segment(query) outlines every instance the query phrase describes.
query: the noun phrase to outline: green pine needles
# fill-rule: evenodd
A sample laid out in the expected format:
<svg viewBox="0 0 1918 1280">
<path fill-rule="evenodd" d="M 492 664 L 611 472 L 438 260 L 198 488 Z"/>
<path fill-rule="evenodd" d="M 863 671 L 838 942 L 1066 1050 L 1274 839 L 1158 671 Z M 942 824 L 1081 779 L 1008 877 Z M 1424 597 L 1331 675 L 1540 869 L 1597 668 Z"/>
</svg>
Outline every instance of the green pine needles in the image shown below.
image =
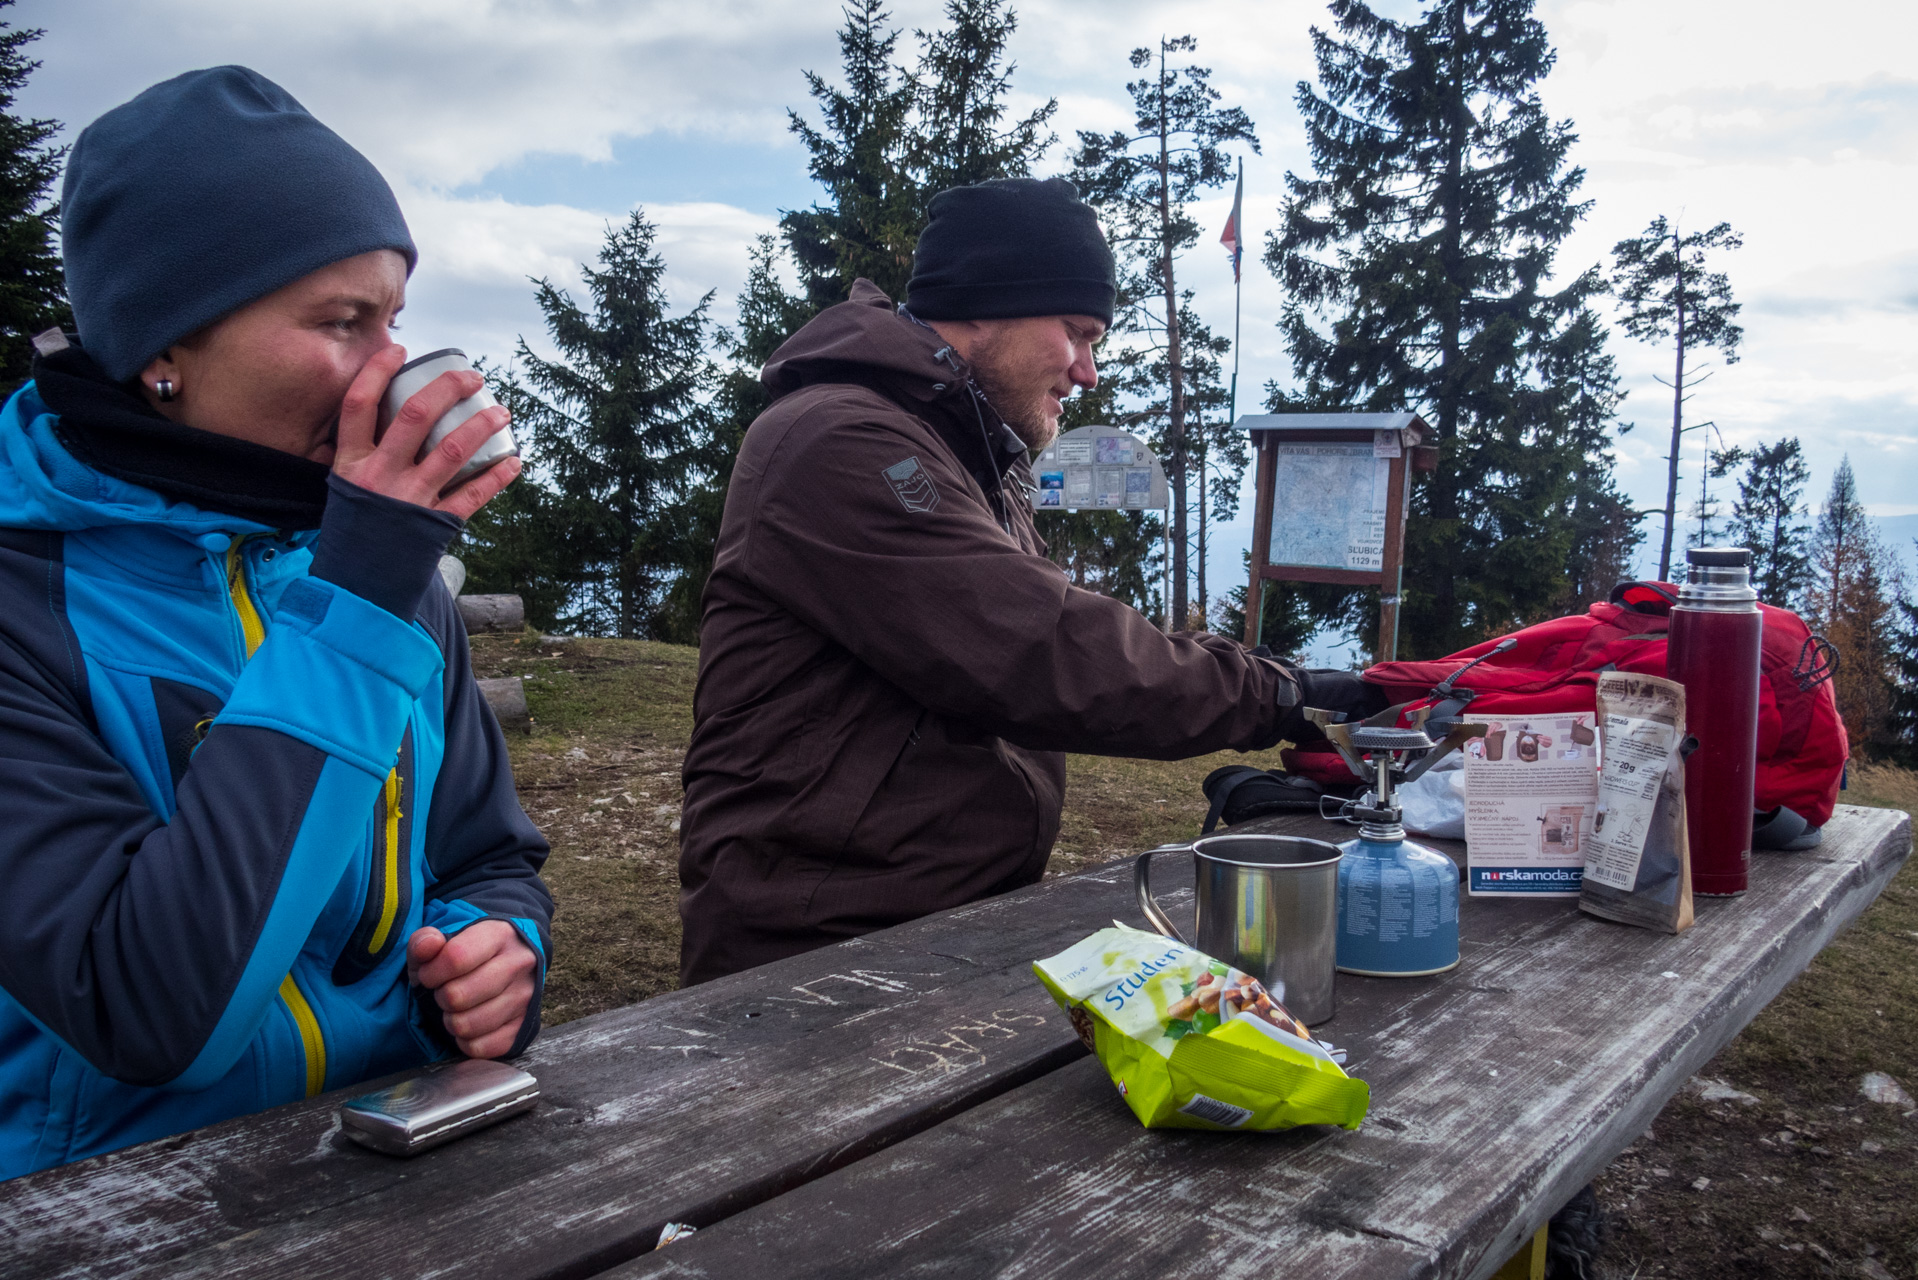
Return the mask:
<svg viewBox="0 0 1918 1280">
<path fill-rule="evenodd" d="M 1408 529 L 1400 656 L 1433 657 L 1604 593 L 1638 539 L 1631 513 L 1612 483 L 1610 443 L 1618 380 L 1590 303 L 1605 287 L 1596 266 L 1561 284 L 1552 283 L 1557 249 L 1590 207 L 1577 198 L 1585 173 L 1567 160 L 1575 138 L 1570 123 L 1550 120 L 1536 92 L 1556 57 L 1529 0 L 1439 0 L 1414 23 L 1385 19 L 1359 0 L 1333 0 L 1334 33 L 1313 30 L 1320 88 L 1301 83 L 1295 96 L 1307 130 L 1314 173 L 1288 176 L 1280 230 L 1269 234 L 1265 260 L 1289 294 L 1282 326 L 1298 386 L 1268 388 L 1274 409 L 1417 410 L 1438 433 L 1439 470 L 1416 486 Z M 1370 593 L 1348 593 L 1318 602 L 1323 622 L 1369 629 Z"/>
<path fill-rule="evenodd" d="M 30 377 L 32 335 L 55 325 L 72 328 L 73 319 L 65 297 L 63 268 L 54 244 L 58 210 L 48 200 L 60 171 L 67 148 L 48 145 L 61 128 L 56 120 L 22 118 L 12 110 L 17 95 L 40 64 L 27 57 L 24 49 L 43 34 L 41 30 L 16 28 L 0 21 L 0 395 L 10 395 Z M 11 6 L 14 0 L 0 0 L 0 10 Z"/>
</svg>

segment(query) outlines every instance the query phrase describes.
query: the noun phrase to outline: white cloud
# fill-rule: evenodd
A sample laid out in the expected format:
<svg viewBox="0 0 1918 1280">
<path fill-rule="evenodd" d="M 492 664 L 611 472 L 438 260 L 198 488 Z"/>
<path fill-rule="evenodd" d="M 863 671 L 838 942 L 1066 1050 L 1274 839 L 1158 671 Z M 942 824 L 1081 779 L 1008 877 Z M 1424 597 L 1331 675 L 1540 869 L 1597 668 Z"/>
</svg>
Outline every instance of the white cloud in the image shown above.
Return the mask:
<svg viewBox="0 0 1918 1280">
<path fill-rule="evenodd" d="M 422 258 L 411 284 L 403 335 L 409 346 L 456 345 L 503 360 L 510 356 L 520 336 L 539 354 L 552 354 L 534 298 L 533 280 L 548 279 L 581 300 L 579 265 L 595 263 L 609 224 L 605 216 L 563 206 L 519 206 L 496 198 L 460 199 L 412 192 L 403 200 Z M 644 213 L 657 229 L 656 247 L 668 266 L 664 292 L 674 311 L 687 311 L 709 291 L 716 292 L 711 313 L 721 323 L 731 318 L 733 300 L 745 279 L 748 251 L 754 236 L 776 229 L 774 218 L 719 203 L 646 205 Z"/>
<path fill-rule="evenodd" d="M 726 144 L 793 156 L 784 108 L 808 108 L 800 70 L 836 71 L 838 6 L 772 0 L 276 0 L 21 0 L 7 20 L 48 29 L 20 109 L 80 125 L 158 79 L 198 66 L 241 61 L 278 80 L 383 167 L 399 191 L 424 250 L 407 335 L 505 355 L 517 333 L 538 338 L 529 275 L 569 282 L 598 249 L 606 218 L 660 188 L 639 171 L 590 211 L 515 187 L 515 202 L 463 192 L 530 155 L 568 156 L 619 168 L 622 139 L 673 135 L 713 146 L 715 167 L 739 163 Z M 1575 122 L 1593 213 L 1560 254 L 1567 272 L 1608 259 L 1611 245 L 1662 213 L 1696 227 L 1727 219 L 1746 236 L 1746 248 L 1725 258 L 1748 330 L 1744 358 L 1706 383 L 1690 414 L 1716 420 L 1732 441 L 1804 437 L 1820 492 L 1841 453 L 1850 451 L 1866 501 L 1896 506 L 1918 487 L 1918 229 L 1907 212 L 1918 200 L 1918 89 L 1908 53 L 1918 42 L 1918 7 L 1881 0 L 1833 0 L 1815 13 L 1787 0 L 1541 0 L 1539 11 L 1561 55 L 1542 92 L 1552 114 Z M 1265 154 L 1247 164 L 1242 410 L 1256 408 L 1262 382 L 1289 374 L 1274 325 L 1285 299 L 1258 259 L 1264 231 L 1275 225 L 1284 172 L 1309 166 L 1292 92 L 1313 74 L 1308 27 L 1331 24 L 1318 0 L 1025 0 L 1013 48 L 1021 109 L 1057 96 L 1060 168 L 1076 130 L 1125 127 L 1129 49 L 1190 31 L 1219 88 L 1254 118 Z M 774 201 L 701 188 L 697 174 L 647 211 L 657 219 L 676 307 L 716 288 L 722 318 L 743 275 L 750 236 L 773 225 Z M 1631 390 L 1619 474 L 1642 506 L 1662 501 L 1666 353 L 1619 336 L 1613 345 Z M 1215 192 L 1198 210 L 1203 237 L 1180 267 L 1215 331 L 1231 329 L 1230 270 L 1214 241 L 1230 196 Z M 914 28 L 937 25 L 939 0 L 900 0 L 901 55 L 911 55 Z M 1237 549 L 1220 549 L 1215 590 L 1237 577 Z M 1417 0 L 1384 0 L 1393 16 L 1415 16 Z"/>
</svg>

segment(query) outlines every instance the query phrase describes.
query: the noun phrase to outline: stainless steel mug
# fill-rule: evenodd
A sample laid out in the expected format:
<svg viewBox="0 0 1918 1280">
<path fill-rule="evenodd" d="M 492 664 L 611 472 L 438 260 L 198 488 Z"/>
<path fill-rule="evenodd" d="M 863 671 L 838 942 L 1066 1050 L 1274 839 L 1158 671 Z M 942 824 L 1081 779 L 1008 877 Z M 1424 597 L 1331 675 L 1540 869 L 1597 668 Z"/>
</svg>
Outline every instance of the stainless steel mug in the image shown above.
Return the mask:
<svg viewBox="0 0 1918 1280">
<path fill-rule="evenodd" d="M 381 436 L 408 399 L 447 371 L 469 371 L 473 368 L 462 350 L 442 348 L 407 362 L 392 378 L 383 399 L 379 428 Z M 417 456 L 422 459 L 477 412 L 498 404 L 485 388 L 455 403 L 431 428 Z M 506 458 L 520 453 L 510 425 L 491 435 L 457 472 L 448 490 Z"/>
<path fill-rule="evenodd" d="M 1166 846 L 1142 853 L 1135 862 L 1135 886 L 1140 907 L 1155 929 L 1182 942 L 1187 942 L 1150 894 L 1149 866 L 1153 854 L 1190 848 L 1195 867 L 1196 941 L 1187 944 L 1256 978 L 1296 1017 L 1310 1026 L 1330 1020 L 1336 1011 L 1334 991 L 1339 847 L 1322 841 L 1279 835 L 1237 834 L 1202 838 L 1190 846 Z"/>
</svg>

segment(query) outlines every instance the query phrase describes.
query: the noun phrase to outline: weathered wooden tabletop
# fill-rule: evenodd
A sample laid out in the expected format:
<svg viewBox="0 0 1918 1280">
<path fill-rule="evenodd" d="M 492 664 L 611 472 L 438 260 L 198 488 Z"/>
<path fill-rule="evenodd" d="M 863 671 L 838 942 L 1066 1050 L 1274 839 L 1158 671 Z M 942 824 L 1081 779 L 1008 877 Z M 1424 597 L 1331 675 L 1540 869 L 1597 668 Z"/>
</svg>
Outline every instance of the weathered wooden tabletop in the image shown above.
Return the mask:
<svg viewBox="0 0 1918 1280">
<path fill-rule="evenodd" d="M 1842 808 L 1817 851 L 1759 857 L 1746 898 L 1701 902 L 1697 927 L 1673 939 L 1582 917 L 1569 902 L 1465 901 L 1463 965 L 1451 974 L 1420 980 L 1339 979 L 1340 1014 L 1321 1033 L 1350 1049 L 1353 1072 L 1372 1083 L 1373 1107 L 1363 1129 L 1240 1135 L 1140 1130 L 1030 973 L 1030 960 L 1058 951 L 1114 917 L 1138 923 L 1128 864 L 1103 868 L 559 1028 L 528 1057 L 545 1095 L 535 1113 L 408 1162 L 387 1159 L 346 1143 L 332 1118 L 339 1093 L 0 1185 L 0 1272 L 12 1278 L 98 1275 L 345 1276 L 632 1276 L 1103 1275 L 1483 1276 L 1638 1133 L 1673 1093 L 1878 893 L 1910 851 L 1909 821 L 1902 813 Z M 1165 862 L 1161 900 L 1190 911 L 1189 868 Z M 1299 817 L 1256 826 L 1342 838 L 1350 832 Z M 699 1224 L 695 1237 L 649 1253 L 665 1221 Z"/>
</svg>

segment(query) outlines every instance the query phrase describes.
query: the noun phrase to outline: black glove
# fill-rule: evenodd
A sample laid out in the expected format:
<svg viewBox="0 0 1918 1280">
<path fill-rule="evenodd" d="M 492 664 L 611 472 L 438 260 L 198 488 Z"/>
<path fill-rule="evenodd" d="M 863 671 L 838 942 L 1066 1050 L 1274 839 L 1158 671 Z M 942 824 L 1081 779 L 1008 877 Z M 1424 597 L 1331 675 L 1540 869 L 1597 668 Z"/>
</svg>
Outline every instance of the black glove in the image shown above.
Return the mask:
<svg viewBox="0 0 1918 1280">
<path fill-rule="evenodd" d="M 1390 703 L 1383 689 L 1367 683 L 1354 672 L 1332 669 L 1287 668 L 1299 687 L 1299 703 L 1285 711 L 1279 727 L 1279 739 L 1302 743 L 1321 741 L 1325 735 L 1304 715 L 1307 708 L 1343 713 L 1348 722 L 1367 718 L 1385 709 Z"/>
</svg>

